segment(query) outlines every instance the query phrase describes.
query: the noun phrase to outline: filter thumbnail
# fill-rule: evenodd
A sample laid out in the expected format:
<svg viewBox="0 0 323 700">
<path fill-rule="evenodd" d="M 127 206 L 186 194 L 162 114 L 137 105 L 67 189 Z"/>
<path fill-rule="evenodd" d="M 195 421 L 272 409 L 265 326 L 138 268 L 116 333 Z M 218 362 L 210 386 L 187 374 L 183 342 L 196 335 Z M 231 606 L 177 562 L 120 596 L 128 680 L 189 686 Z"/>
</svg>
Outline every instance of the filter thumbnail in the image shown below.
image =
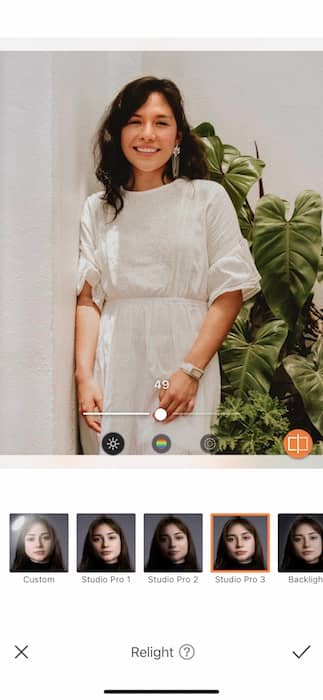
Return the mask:
<svg viewBox="0 0 323 700">
<path fill-rule="evenodd" d="M 77 519 L 77 526 L 78 572 L 131 572 L 135 570 L 135 514 L 100 514 L 78 514 Z"/>
<path fill-rule="evenodd" d="M 221 570 L 230 571 L 239 570 L 268 571 L 267 562 L 269 558 L 269 516 L 265 514 L 229 514 L 212 515 L 213 523 L 211 529 L 213 539 L 211 556 L 214 570 Z"/>
<path fill-rule="evenodd" d="M 198 514 L 147 514 L 144 519 L 145 557 L 145 572 L 200 572 L 202 568 L 202 515 Z"/>
<path fill-rule="evenodd" d="M 63 572 L 68 570 L 68 515 L 64 514 L 10 514 L 10 572 Z"/>
<path fill-rule="evenodd" d="M 278 534 L 279 572 L 319 572 L 323 571 L 323 514 L 280 514 L 278 517 Z"/>
</svg>

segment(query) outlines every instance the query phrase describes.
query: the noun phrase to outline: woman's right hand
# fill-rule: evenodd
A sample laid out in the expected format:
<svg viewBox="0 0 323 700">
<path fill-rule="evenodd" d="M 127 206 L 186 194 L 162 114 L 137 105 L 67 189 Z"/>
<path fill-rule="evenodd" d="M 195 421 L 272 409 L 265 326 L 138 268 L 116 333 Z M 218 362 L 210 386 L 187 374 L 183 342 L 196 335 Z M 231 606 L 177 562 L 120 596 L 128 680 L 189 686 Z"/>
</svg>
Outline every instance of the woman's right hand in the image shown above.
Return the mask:
<svg viewBox="0 0 323 700">
<path fill-rule="evenodd" d="M 88 379 L 77 379 L 77 390 L 79 413 L 83 416 L 87 426 L 99 434 L 101 431 L 101 417 L 99 417 L 84 415 L 84 412 L 103 412 L 103 398 L 101 390 L 93 378 Z"/>
</svg>

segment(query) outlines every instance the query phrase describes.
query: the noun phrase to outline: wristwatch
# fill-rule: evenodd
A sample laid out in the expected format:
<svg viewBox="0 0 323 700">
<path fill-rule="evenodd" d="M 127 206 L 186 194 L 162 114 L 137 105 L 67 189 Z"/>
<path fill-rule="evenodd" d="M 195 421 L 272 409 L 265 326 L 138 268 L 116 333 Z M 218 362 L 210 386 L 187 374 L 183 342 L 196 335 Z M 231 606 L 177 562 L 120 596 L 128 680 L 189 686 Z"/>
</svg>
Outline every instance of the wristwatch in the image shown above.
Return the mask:
<svg viewBox="0 0 323 700">
<path fill-rule="evenodd" d="M 201 369 L 188 362 L 185 362 L 181 363 L 180 368 L 183 372 L 189 376 L 190 376 L 197 380 L 200 380 L 204 373 L 204 370 Z"/>
</svg>

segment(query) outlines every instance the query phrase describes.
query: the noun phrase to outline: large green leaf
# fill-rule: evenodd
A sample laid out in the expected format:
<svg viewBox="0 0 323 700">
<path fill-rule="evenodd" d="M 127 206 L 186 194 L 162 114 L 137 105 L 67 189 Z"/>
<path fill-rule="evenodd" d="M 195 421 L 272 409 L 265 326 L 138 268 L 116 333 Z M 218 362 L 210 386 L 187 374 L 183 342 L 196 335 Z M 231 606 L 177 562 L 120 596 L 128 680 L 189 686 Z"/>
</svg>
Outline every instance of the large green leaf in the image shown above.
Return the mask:
<svg viewBox="0 0 323 700">
<path fill-rule="evenodd" d="M 323 338 L 321 337 L 313 344 L 311 353 L 306 358 L 298 355 L 289 355 L 283 361 L 284 367 L 291 378 L 297 390 L 301 396 L 306 411 L 310 420 L 323 437 Z"/>
<path fill-rule="evenodd" d="M 249 244 L 252 244 L 253 238 L 254 220 L 254 216 L 251 207 L 246 200 L 241 208 L 238 215 L 239 222 L 240 228 L 242 234 L 247 240 Z"/>
<path fill-rule="evenodd" d="M 286 338 L 288 330 L 286 324 L 280 320 L 272 321 L 264 324 L 253 337 L 249 337 L 250 329 L 249 321 L 239 317 L 232 328 L 225 341 L 220 352 L 221 362 L 225 375 L 238 396 L 246 397 L 247 393 L 254 390 L 268 393 L 271 381 L 277 366 L 280 350 Z"/>
<path fill-rule="evenodd" d="M 305 191 L 296 198 L 294 211 L 291 218 L 287 220 L 288 203 L 275 195 L 266 195 L 258 202 L 255 213 L 253 241 L 253 251 L 257 268 L 262 276 L 262 288 L 267 302 L 273 313 L 286 321 L 290 329 L 294 329 L 299 313 L 312 289 L 317 275 L 321 248 L 321 227 L 320 227 L 322 204 L 320 195 L 312 191 Z"/>
<path fill-rule="evenodd" d="M 251 188 L 260 178 L 265 165 L 262 161 L 251 156 L 242 156 L 237 148 L 229 144 L 223 144 L 217 135 L 210 134 L 206 137 L 202 137 L 205 147 L 207 160 L 211 178 L 223 185 L 227 191 L 234 205 L 237 212 L 239 212 Z"/>
<path fill-rule="evenodd" d="M 212 124 L 208 122 L 203 122 L 193 129 L 191 130 L 199 136 L 202 137 L 214 136 L 215 132 L 214 128 Z"/>
<path fill-rule="evenodd" d="M 243 203 L 247 196 L 251 188 L 261 177 L 263 169 L 265 166 L 264 162 L 250 156 L 237 156 L 232 159 L 230 163 L 227 171 L 224 175 L 222 182 L 231 198 L 237 212 L 239 212 Z"/>
<path fill-rule="evenodd" d="M 222 143 L 218 136 L 214 135 L 202 139 L 206 150 L 206 156 L 209 170 L 212 178 L 219 182 L 222 182 L 223 173 L 222 172 L 222 164 L 224 156 L 224 148 Z"/>
</svg>

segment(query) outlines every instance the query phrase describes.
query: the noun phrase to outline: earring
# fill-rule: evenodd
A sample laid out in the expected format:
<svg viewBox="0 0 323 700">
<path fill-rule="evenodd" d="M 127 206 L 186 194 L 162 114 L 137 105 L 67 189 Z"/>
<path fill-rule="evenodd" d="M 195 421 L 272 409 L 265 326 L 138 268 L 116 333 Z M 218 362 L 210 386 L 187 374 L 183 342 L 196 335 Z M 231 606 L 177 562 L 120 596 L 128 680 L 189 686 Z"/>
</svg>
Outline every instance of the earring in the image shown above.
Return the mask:
<svg viewBox="0 0 323 700">
<path fill-rule="evenodd" d="M 174 148 L 173 150 L 172 159 L 172 174 L 174 179 L 178 178 L 179 174 L 180 166 L 180 147 L 177 143 Z"/>
</svg>

